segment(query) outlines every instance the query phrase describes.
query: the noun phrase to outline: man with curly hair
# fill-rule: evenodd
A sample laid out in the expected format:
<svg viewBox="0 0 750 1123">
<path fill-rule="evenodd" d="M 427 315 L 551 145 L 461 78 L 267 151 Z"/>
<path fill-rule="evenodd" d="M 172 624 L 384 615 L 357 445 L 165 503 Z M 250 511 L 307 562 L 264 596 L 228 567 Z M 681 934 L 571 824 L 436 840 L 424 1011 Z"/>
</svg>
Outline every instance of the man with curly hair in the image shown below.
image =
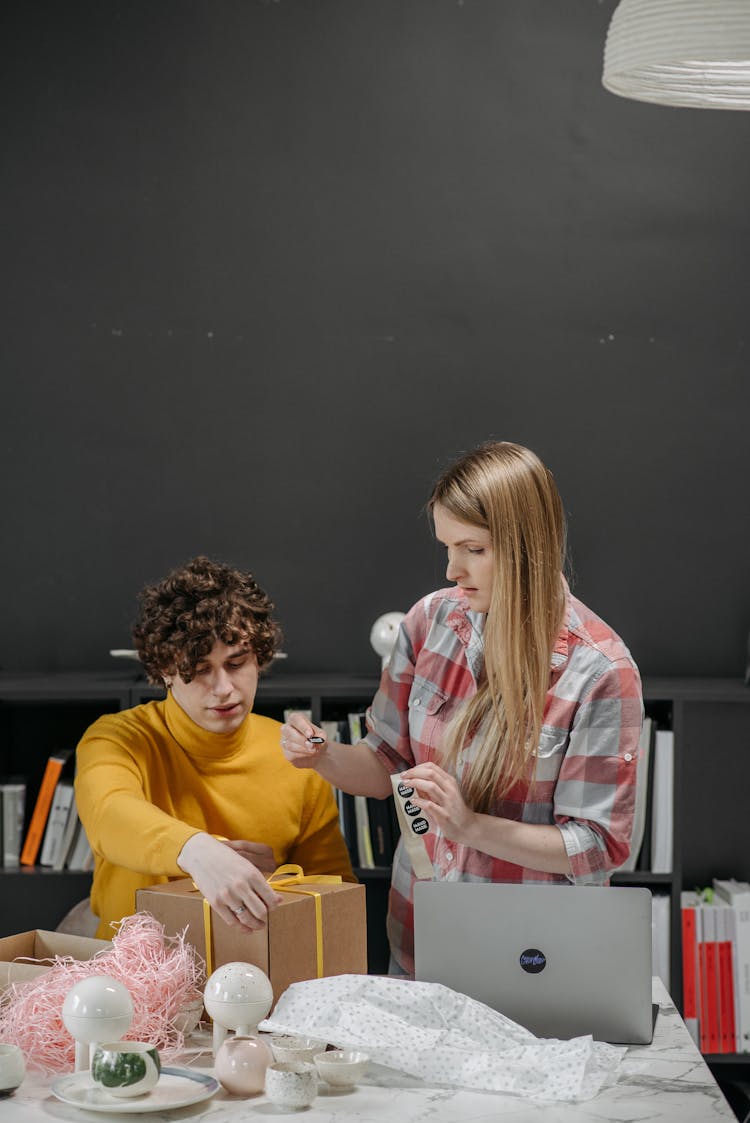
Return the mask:
<svg viewBox="0 0 750 1123">
<path fill-rule="evenodd" d="M 135 911 L 136 889 L 188 875 L 227 924 L 249 932 L 263 927 L 268 912 L 280 899 L 264 877 L 281 863 L 295 862 L 308 873 L 341 875 L 355 881 L 340 827 L 333 789 L 314 772 L 295 769 L 279 751 L 280 723 L 252 712 L 260 670 L 269 665 L 281 639 L 270 601 L 251 575 L 200 556 L 140 593 L 140 614 L 132 635 L 150 681 L 166 685 L 167 698 L 99 718 L 86 732 L 77 748 L 76 799 L 80 816 L 96 858 L 90 906 L 99 919 L 98 935 L 111 939 L 111 924 Z"/>
</svg>

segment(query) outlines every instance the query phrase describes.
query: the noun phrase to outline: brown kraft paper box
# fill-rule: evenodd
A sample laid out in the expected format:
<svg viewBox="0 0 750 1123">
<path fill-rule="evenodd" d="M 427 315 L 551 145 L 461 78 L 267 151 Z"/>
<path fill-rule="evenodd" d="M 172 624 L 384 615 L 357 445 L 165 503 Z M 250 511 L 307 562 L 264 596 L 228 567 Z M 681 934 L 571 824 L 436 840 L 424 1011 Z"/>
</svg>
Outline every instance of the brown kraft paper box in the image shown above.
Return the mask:
<svg viewBox="0 0 750 1123">
<path fill-rule="evenodd" d="M 290 983 L 317 978 L 317 948 L 314 897 L 295 892 L 281 892 L 282 903 L 270 912 L 266 929 L 252 934 L 242 933 L 226 924 L 212 911 L 213 970 L 228 962 L 249 962 L 261 968 L 271 981 L 275 1003 Z M 320 894 L 322 914 L 323 976 L 352 973 L 367 974 L 367 945 L 365 888 L 363 884 L 310 882 L 299 887 Z M 203 898 L 189 878 L 137 890 L 137 910 L 151 914 L 163 924 L 167 935 L 175 935 L 185 930 L 186 938 L 203 958 L 207 960 L 203 914 Z"/>
<path fill-rule="evenodd" d="M 28 981 L 46 972 L 51 966 L 55 956 L 69 956 L 80 961 L 88 961 L 99 952 L 111 950 L 112 944 L 108 941 L 43 930 L 31 930 L 26 932 L 0 938 L 0 992 L 13 983 Z M 19 960 L 36 960 L 47 961 L 40 963 L 15 962 Z"/>
</svg>

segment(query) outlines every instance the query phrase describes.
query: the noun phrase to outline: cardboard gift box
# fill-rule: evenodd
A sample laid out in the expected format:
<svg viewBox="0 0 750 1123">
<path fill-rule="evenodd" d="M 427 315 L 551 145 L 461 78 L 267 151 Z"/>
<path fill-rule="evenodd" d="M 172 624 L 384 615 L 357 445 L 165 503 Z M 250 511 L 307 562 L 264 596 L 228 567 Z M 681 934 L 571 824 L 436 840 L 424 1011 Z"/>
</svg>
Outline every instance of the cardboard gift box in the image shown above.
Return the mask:
<svg viewBox="0 0 750 1123">
<path fill-rule="evenodd" d="M 109 941 L 44 930 L 33 930 L 0 939 L 0 991 L 15 983 L 32 979 L 47 971 L 56 956 L 71 957 L 80 961 L 90 960 L 96 953 L 110 949 L 112 945 Z M 49 963 L 25 962 L 29 960 L 41 960 Z"/>
<path fill-rule="evenodd" d="M 302 884 L 288 885 L 297 891 L 281 891 L 282 903 L 270 912 L 266 929 L 249 935 L 229 926 L 211 910 L 208 926 L 205 919 L 203 897 L 189 878 L 137 890 L 137 909 L 151 914 L 163 924 L 167 935 L 175 935 L 184 931 L 187 940 L 206 961 L 208 973 L 228 962 L 249 962 L 261 968 L 271 980 L 275 1002 L 291 983 L 323 976 L 367 973 L 367 942 L 365 888 L 363 884 L 317 881 L 312 876 Z M 321 924 L 319 932 L 316 916 L 319 907 Z M 207 927 L 212 947 L 206 947 Z"/>
</svg>

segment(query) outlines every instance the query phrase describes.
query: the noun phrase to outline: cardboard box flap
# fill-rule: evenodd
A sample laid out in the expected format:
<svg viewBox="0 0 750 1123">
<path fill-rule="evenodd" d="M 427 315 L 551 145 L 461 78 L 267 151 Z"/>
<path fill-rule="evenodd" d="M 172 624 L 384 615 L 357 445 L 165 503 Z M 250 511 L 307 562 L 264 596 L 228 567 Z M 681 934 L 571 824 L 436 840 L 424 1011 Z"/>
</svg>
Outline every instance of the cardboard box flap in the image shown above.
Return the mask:
<svg viewBox="0 0 750 1123">
<path fill-rule="evenodd" d="M 56 956 L 69 957 L 81 961 L 88 961 L 99 952 L 109 950 L 112 946 L 110 941 L 45 930 L 34 930 L 0 938 L 0 988 L 5 989 L 12 983 L 25 981 L 34 978 L 48 970 Z"/>
</svg>

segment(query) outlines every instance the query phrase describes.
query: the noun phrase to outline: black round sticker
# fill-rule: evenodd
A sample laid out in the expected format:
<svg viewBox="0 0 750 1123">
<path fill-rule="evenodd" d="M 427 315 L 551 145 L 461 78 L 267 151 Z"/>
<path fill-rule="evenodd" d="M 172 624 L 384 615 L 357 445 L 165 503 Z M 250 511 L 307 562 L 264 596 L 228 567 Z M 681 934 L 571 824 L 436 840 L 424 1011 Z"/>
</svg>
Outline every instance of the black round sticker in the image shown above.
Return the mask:
<svg viewBox="0 0 750 1123">
<path fill-rule="evenodd" d="M 414 792 L 414 788 L 402 783 L 399 783 L 397 790 L 399 794 L 403 797 L 410 797 Z"/>
<path fill-rule="evenodd" d="M 414 833 L 420 835 L 428 831 L 429 829 L 429 822 L 424 818 L 418 818 L 412 821 L 411 827 Z"/>
<path fill-rule="evenodd" d="M 520 956 L 519 961 L 522 969 L 528 973 L 540 973 L 546 966 L 546 956 L 539 950 L 534 948 L 530 948 L 523 951 Z"/>
<path fill-rule="evenodd" d="M 407 800 L 404 805 L 404 810 L 407 815 L 412 816 L 419 814 L 422 809 L 416 805 L 409 800 Z"/>
</svg>

